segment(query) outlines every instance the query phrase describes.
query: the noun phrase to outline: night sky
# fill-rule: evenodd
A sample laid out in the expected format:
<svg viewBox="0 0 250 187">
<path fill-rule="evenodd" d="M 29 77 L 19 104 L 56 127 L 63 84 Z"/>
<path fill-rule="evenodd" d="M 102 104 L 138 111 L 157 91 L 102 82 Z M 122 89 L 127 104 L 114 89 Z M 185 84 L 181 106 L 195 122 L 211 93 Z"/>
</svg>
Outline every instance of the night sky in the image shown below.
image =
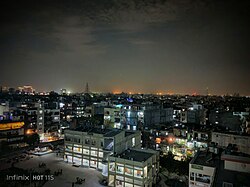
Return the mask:
<svg viewBox="0 0 250 187">
<path fill-rule="evenodd" d="M 47 91 L 54 90 L 59 91 L 62 87 L 74 92 L 83 92 L 87 81 L 91 90 L 100 92 L 117 91 L 151 93 L 159 92 L 166 93 L 194 93 L 205 94 L 207 86 L 211 94 L 222 94 L 238 92 L 243 95 L 250 95 L 250 36 L 250 3 L 246 1 L 224 1 L 216 0 L 212 1 L 194 0 L 78 0 L 71 1 L 67 0 L 39 0 L 27 1 L 23 0 L 0 2 L 1 27 L 0 32 L 0 85 L 14 87 L 25 85 L 31 85 L 38 91 Z"/>
</svg>

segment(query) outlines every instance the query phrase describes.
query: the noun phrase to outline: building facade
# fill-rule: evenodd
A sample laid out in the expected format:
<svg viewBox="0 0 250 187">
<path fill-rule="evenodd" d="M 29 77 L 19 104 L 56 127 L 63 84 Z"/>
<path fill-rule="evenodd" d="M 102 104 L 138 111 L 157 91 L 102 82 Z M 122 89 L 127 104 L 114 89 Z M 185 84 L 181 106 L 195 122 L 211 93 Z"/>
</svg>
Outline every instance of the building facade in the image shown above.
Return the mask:
<svg viewBox="0 0 250 187">
<path fill-rule="evenodd" d="M 102 170 L 105 165 L 107 167 L 108 156 L 119 153 L 126 149 L 134 147 L 140 147 L 140 140 L 141 142 L 140 132 L 127 132 L 123 130 L 114 129 L 90 128 L 84 128 L 86 129 L 69 130 L 65 130 L 65 145 L 64 160 L 67 162 L 72 163 L 83 166 L 97 169 Z"/>
<path fill-rule="evenodd" d="M 159 153 L 155 151 L 151 150 L 139 149 L 129 149 L 119 154 L 113 155 L 109 158 L 108 171 L 108 185 L 115 187 L 151 187 L 156 183 L 159 170 Z"/>
</svg>

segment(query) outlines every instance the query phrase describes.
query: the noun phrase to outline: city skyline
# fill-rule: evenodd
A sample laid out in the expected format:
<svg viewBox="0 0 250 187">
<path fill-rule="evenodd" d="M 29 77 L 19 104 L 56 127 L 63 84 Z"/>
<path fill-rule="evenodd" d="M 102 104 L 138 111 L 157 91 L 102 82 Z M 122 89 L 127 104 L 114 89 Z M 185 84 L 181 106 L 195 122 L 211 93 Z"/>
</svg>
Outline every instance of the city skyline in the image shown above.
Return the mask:
<svg viewBox="0 0 250 187">
<path fill-rule="evenodd" d="M 238 93 L 245 95 L 250 95 L 249 78 L 249 63 L 250 58 L 248 54 L 249 44 L 249 3 L 245 1 L 167 1 L 136 1 L 132 0 L 124 2 L 120 1 L 43 1 L 6 1 L 2 3 L 5 8 L 1 13 L 0 50 L 1 68 L 0 85 L 14 87 L 25 85 L 31 85 L 38 91 L 59 91 L 62 87 L 74 92 L 83 92 L 87 81 L 91 91 L 104 92 L 170 93 L 191 94 L 195 93 L 204 95 L 208 86 L 210 93 L 218 95 Z"/>
</svg>

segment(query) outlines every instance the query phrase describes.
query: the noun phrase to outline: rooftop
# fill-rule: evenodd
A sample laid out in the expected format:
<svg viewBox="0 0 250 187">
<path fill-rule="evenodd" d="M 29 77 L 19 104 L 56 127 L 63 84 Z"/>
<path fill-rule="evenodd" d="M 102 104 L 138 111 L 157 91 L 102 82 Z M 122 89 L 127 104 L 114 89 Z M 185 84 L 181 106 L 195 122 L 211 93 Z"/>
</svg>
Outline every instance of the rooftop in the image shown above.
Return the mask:
<svg viewBox="0 0 250 187">
<path fill-rule="evenodd" d="M 129 149 L 127 150 L 126 150 L 122 153 L 118 155 L 114 156 L 116 157 L 125 159 L 130 160 L 136 161 L 138 162 L 142 162 L 147 160 L 155 154 L 148 152 L 147 152 L 144 150 L 137 150 Z"/>
<path fill-rule="evenodd" d="M 213 154 L 205 151 L 198 151 L 197 153 L 190 163 L 193 164 L 201 165 L 211 167 L 216 167 L 216 165 L 219 160 L 219 159 L 214 158 L 212 155 Z"/>
<path fill-rule="evenodd" d="M 103 128 L 99 127 L 88 127 L 84 126 L 86 127 L 79 127 L 75 129 L 72 129 L 75 131 L 86 132 L 90 133 L 101 134 L 105 136 L 106 137 L 112 137 L 122 132 L 122 130 L 116 129 Z"/>
<path fill-rule="evenodd" d="M 219 130 L 215 130 L 211 133 L 218 133 L 232 135 L 241 136 L 245 136 L 249 137 L 250 135 L 250 134 L 244 133 L 240 133 L 233 131 Z"/>
</svg>

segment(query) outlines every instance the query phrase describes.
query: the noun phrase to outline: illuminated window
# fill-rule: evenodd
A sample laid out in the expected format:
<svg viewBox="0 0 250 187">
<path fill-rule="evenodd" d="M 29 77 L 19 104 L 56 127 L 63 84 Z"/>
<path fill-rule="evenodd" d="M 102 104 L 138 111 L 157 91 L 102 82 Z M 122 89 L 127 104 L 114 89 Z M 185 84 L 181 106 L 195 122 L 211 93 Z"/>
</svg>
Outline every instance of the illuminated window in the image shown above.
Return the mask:
<svg viewBox="0 0 250 187">
<path fill-rule="evenodd" d="M 125 175 L 133 176 L 133 168 L 125 167 Z"/>
<path fill-rule="evenodd" d="M 83 149 L 83 154 L 85 154 L 89 155 L 89 149 Z"/>
<path fill-rule="evenodd" d="M 91 150 L 91 156 L 97 156 L 97 151 L 95 151 Z"/>
<path fill-rule="evenodd" d="M 99 152 L 99 157 L 103 158 L 101 157 L 103 157 L 103 152 Z"/>
<path fill-rule="evenodd" d="M 124 170 L 124 167 L 122 166 L 117 166 L 117 168 L 116 172 L 122 174 L 123 174 Z"/>
</svg>

